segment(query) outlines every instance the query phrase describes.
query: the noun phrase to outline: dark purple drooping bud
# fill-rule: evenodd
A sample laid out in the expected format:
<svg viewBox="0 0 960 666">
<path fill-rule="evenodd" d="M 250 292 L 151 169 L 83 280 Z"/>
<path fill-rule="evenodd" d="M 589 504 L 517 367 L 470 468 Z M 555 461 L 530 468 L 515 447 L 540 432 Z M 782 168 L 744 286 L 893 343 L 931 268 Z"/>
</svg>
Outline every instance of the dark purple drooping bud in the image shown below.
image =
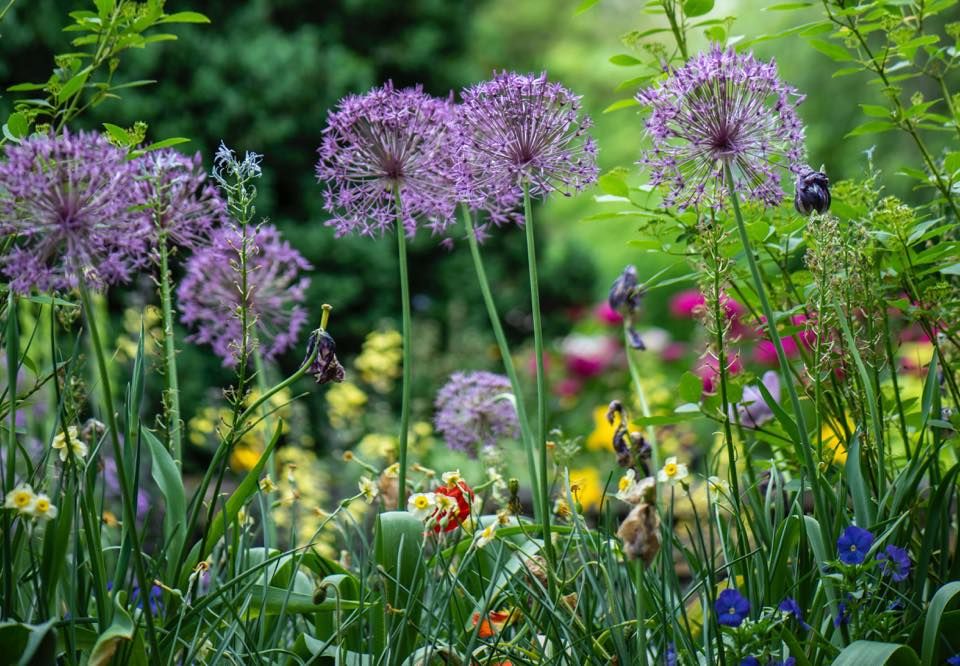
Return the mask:
<svg viewBox="0 0 960 666">
<path fill-rule="evenodd" d="M 308 372 L 315 377 L 317 383 L 322 384 L 333 382 L 339 383 L 345 379 L 345 370 L 336 357 L 336 344 L 331 335 L 322 329 L 317 329 L 309 336 L 306 359 L 310 358 L 316 354 Z"/>
<path fill-rule="evenodd" d="M 644 286 L 638 283 L 637 272 L 635 265 L 628 265 L 612 284 L 608 296 L 608 303 L 610 308 L 618 312 L 624 317 L 628 342 L 631 347 L 641 351 L 646 349 L 645 344 L 634 327 L 634 319 L 638 316 L 645 291 Z"/>
<path fill-rule="evenodd" d="M 829 180 L 823 171 L 814 171 L 808 167 L 798 174 L 794 203 L 796 211 L 804 215 L 808 215 L 813 212 L 822 213 L 829 209 L 831 201 L 829 189 Z"/>
</svg>

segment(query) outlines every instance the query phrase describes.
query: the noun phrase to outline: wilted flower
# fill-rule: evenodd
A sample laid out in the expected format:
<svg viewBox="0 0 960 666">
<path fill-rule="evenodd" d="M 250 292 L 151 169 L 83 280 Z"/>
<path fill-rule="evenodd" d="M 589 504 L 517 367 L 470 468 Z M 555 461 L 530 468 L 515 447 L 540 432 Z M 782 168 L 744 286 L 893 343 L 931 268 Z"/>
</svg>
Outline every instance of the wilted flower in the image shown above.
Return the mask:
<svg viewBox="0 0 960 666">
<path fill-rule="evenodd" d="M 620 479 L 618 483 L 618 491 L 615 496 L 622 501 L 631 504 L 637 504 L 643 502 L 652 502 L 655 500 L 656 492 L 655 480 L 651 477 L 638 479 L 636 469 L 630 468 L 626 472 Z"/>
<path fill-rule="evenodd" d="M 804 167 L 798 172 L 794 203 L 796 211 L 804 215 L 808 215 L 812 212 L 823 213 L 829 209 L 831 202 L 831 198 L 829 190 L 829 178 L 821 171 L 815 171 L 809 167 Z"/>
<path fill-rule="evenodd" d="M 210 344 L 227 366 L 235 365 L 239 356 L 243 327 L 239 315 L 242 300 L 246 301 L 249 325 L 264 359 L 269 360 L 294 345 L 307 316 L 302 306 L 310 279 L 299 275 L 300 271 L 308 270 L 312 267 L 289 243 L 281 239 L 279 232 L 273 226 L 265 225 L 255 228 L 225 227 L 214 232 L 209 245 L 197 251 L 186 264 L 186 274 L 180 284 L 178 294 L 184 324 L 197 329 L 188 339 L 194 342 Z M 246 247 L 247 289 L 245 300 L 241 295 L 240 254 Z"/>
<path fill-rule="evenodd" d="M 596 162 L 597 145 L 586 133 L 592 124 L 588 116 L 580 116 L 580 98 L 559 84 L 549 82 L 545 73 L 538 75 L 525 75 L 501 71 L 491 79 L 464 90 L 460 118 L 463 135 L 462 153 L 466 182 L 461 182 L 461 191 L 466 191 L 468 200 L 498 199 L 526 185 L 532 197 L 544 197 L 555 190 L 566 194 L 582 190 L 596 180 L 598 173 Z"/>
<path fill-rule="evenodd" d="M 398 225 L 398 217 L 407 235 L 415 234 L 418 218 L 424 218 L 432 231 L 441 232 L 452 223 L 456 204 L 455 181 L 455 146 L 458 137 L 452 103 L 426 95 L 420 87 L 396 90 L 390 82 L 361 96 L 351 95 L 341 100 L 336 110 L 330 113 L 318 152 L 320 157 L 316 167 L 317 180 L 326 185 L 324 209 L 333 215 L 326 225 L 335 227 L 338 237 L 350 233 L 371 236 Z"/>
<path fill-rule="evenodd" d="M 30 485 L 26 484 L 19 484 L 12 490 L 7 493 L 5 497 L 4 508 L 16 510 L 20 513 L 26 513 L 34 501 L 35 495 Z"/>
<path fill-rule="evenodd" d="M 635 265 L 628 265 L 611 286 L 608 297 L 608 303 L 611 308 L 619 313 L 624 318 L 630 346 L 641 351 L 647 347 L 635 329 L 635 321 L 639 315 L 645 288 L 638 283 L 637 271 Z"/>
<path fill-rule="evenodd" d="M 624 552 L 629 559 L 641 559 L 648 567 L 659 551 L 661 546 L 660 521 L 655 505 L 647 502 L 641 502 L 635 506 L 621 524 L 616 534 L 621 540 Z"/>
<path fill-rule="evenodd" d="M 450 448 L 463 451 L 475 459 L 481 449 L 495 447 L 502 438 L 515 438 L 519 436 L 519 423 L 509 380 L 503 376 L 487 372 L 453 373 L 437 395 L 435 403 L 436 412 L 435 423 L 437 431 L 441 433 Z"/>
<path fill-rule="evenodd" d="M 774 419 L 775 415 L 771 407 L 767 402 L 759 388 L 751 385 L 743 387 L 742 401 L 735 405 L 736 410 L 740 423 L 749 428 L 758 428 Z M 775 402 L 780 400 L 780 384 L 779 375 L 773 371 L 766 371 L 761 381 Z M 732 419 L 734 406 L 730 406 Z"/>
<path fill-rule="evenodd" d="M 839 553 L 839 559 L 844 563 L 850 565 L 863 563 L 873 543 L 875 538 L 871 532 L 863 528 L 853 525 L 847 527 L 838 539 L 837 546 Z"/>
<path fill-rule="evenodd" d="M 880 568 L 883 575 L 890 576 L 894 582 L 901 582 L 909 576 L 912 566 L 910 558 L 906 550 L 894 545 L 887 545 L 883 552 L 877 554 L 876 558 L 881 564 Z"/>
<path fill-rule="evenodd" d="M 66 462 L 68 456 L 72 454 L 77 460 L 82 461 L 86 456 L 88 452 L 88 447 L 81 439 L 79 429 L 75 426 L 68 426 L 65 432 L 63 430 L 55 436 L 52 445 L 53 449 L 59 451 L 59 455 L 61 462 Z"/>
<path fill-rule="evenodd" d="M 768 206 L 778 206 L 784 197 L 777 162 L 798 173 L 802 165 L 804 129 L 795 109 L 803 97 L 779 79 L 775 64 L 759 62 L 751 53 L 741 53 L 715 45 L 708 52 L 699 54 L 674 71 L 659 85 L 639 92 L 636 99 L 651 110 L 645 128 L 653 143 L 639 162 L 650 170 L 652 185 L 667 184 L 671 190 L 664 200 L 666 206 L 676 205 L 681 209 L 702 204 L 719 207 L 727 195 L 723 165 L 729 165 L 737 187 L 746 197 Z"/>
<path fill-rule="evenodd" d="M 377 485 L 369 476 L 362 476 L 358 483 L 358 488 L 362 497 L 367 504 L 372 504 L 372 503 L 379 493 Z"/>
<path fill-rule="evenodd" d="M 664 466 L 657 472 L 657 480 L 662 483 L 666 483 L 674 485 L 688 476 L 688 470 L 686 464 L 682 463 L 678 463 L 676 457 L 668 457 L 665 461 Z"/>
<path fill-rule="evenodd" d="M 226 206 L 217 189 L 207 178 L 199 151 L 191 158 L 173 149 L 146 152 L 138 161 L 145 200 L 152 210 L 154 225 L 176 245 L 192 249 L 202 245 L 213 229 L 225 221 Z"/>
<path fill-rule="evenodd" d="M 261 478 L 258 484 L 261 491 L 268 494 L 277 491 L 278 487 L 269 475 Z"/>
<path fill-rule="evenodd" d="M 137 206 L 143 203 L 134 165 L 125 159 L 125 153 L 97 134 L 84 132 L 73 134 L 65 131 L 62 135 L 36 135 L 19 143 L 6 143 L 4 160 L 0 161 L 0 234 L 16 240 L 0 257 L 0 268 L 10 281 L 10 288 L 19 293 L 69 289 L 77 286 L 79 273 L 90 286 L 97 288 L 129 280 L 148 260 L 149 219 Z"/>
<path fill-rule="evenodd" d="M 731 587 L 720 592 L 715 603 L 715 608 L 718 618 L 719 624 L 732 627 L 738 627 L 748 615 L 750 610 L 750 602 L 736 590 Z"/>
<path fill-rule="evenodd" d="M 336 344 L 332 336 L 323 329 L 317 329 L 312 332 L 308 340 L 306 357 L 310 358 L 316 350 L 316 355 L 308 371 L 320 385 L 332 382 L 338 383 L 343 381 L 345 377 L 345 371 L 336 356 Z"/>
</svg>

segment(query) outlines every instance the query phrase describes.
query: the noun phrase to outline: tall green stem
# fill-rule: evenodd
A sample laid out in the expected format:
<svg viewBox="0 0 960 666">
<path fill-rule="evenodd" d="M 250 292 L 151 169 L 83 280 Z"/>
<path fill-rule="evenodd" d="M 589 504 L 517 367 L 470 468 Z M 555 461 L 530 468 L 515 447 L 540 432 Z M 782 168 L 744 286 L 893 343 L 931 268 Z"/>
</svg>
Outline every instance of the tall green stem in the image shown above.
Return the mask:
<svg viewBox="0 0 960 666">
<path fill-rule="evenodd" d="M 524 181 L 524 223 L 526 238 L 531 301 L 531 311 L 533 326 L 536 363 L 537 409 L 536 445 L 539 447 L 540 501 L 543 512 L 541 518 L 543 527 L 545 547 L 548 560 L 552 563 L 553 552 L 550 526 L 549 503 L 549 485 L 546 440 L 546 385 L 544 373 L 542 320 L 540 306 L 537 264 L 531 199 L 529 191 L 529 183 Z"/>
<path fill-rule="evenodd" d="M 7 452 L 5 458 L 6 468 L 3 472 L 2 492 L 4 496 L 13 489 L 16 479 L 15 471 L 16 449 L 16 422 L 17 380 L 19 357 L 19 335 L 17 325 L 17 302 L 12 290 L 8 295 L 7 308 L 7 329 L 5 338 L 7 369 L 7 390 L 10 402 L 7 444 Z M 3 619 L 11 619 L 13 615 L 14 585 L 14 559 L 11 544 L 11 528 L 12 520 L 9 511 L 3 511 L 2 519 L 3 535 L 3 576 L 4 580 Z"/>
<path fill-rule="evenodd" d="M 397 214 L 396 227 L 401 294 L 402 316 L 402 369 L 401 412 L 399 442 L 398 505 L 399 510 L 405 509 L 406 497 L 407 452 L 410 411 L 412 360 L 411 313 L 405 228 L 403 224 L 402 205 L 399 189 L 395 189 L 395 198 Z"/>
<path fill-rule="evenodd" d="M 163 234 L 158 243 L 160 251 L 160 290 L 164 341 L 166 393 L 164 403 L 166 414 L 168 439 L 171 452 L 175 461 L 182 465 L 182 435 L 180 417 L 179 389 L 174 331 L 174 315 L 171 290 L 171 278 L 169 268 L 169 250 L 166 236 Z"/>
<path fill-rule="evenodd" d="M 103 404 L 122 494 L 122 508 L 125 529 L 130 536 L 135 569 L 141 594 L 144 598 L 152 588 L 151 580 L 147 576 L 136 525 L 136 504 L 127 471 L 125 459 L 120 441 L 118 424 L 113 404 L 110 378 L 96 317 L 89 291 L 81 274 L 79 278 L 80 293 L 100 377 Z M 159 655 L 158 643 L 150 604 L 144 602 L 142 609 L 146 623 L 148 642 L 155 657 Z"/>
<path fill-rule="evenodd" d="M 535 518 L 540 520 L 547 508 L 541 505 L 536 459 L 534 451 L 534 443 L 522 390 L 513 360 L 489 284 L 481 256 L 471 213 L 468 206 L 464 205 L 461 208 L 475 269 L 489 319 L 492 327 L 504 368 L 511 383 L 515 398 L 523 445 L 526 453 L 533 499 Z"/>
</svg>

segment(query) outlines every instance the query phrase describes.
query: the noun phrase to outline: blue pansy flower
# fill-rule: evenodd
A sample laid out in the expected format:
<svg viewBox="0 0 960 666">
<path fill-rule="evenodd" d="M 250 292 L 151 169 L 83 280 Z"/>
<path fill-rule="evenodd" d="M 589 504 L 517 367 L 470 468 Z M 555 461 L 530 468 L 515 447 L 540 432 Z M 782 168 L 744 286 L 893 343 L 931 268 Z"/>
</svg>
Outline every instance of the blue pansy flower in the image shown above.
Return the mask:
<svg viewBox="0 0 960 666">
<path fill-rule="evenodd" d="M 733 627 L 737 627 L 741 624 L 748 614 L 750 610 L 750 602 L 735 589 L 730 588 L 722 591 L 718 596 L 715 607 L 718 617 L 718 622 L 722 625 Z"/>
<path fill-rule="evenodd" d="M 887 545 L 883 552 L 877 554 L 876 558 L 881 564 L 881 573 L 892 578 L 893 581 L 900 582 L 904 580 L 909 576 L 912 566 L 910 558 L 906 550 L 894 545 Z"/>
<path fill-rule="evenodd" d="M 809 625 L 804 621 L 801 608 L 796 600 L 790 597 L 786 597 L 778 606 L 778 610 L 788 615 L 793 615 L 797 620 L 803 629 L 810 629 Z"/>
<path fill-rule="evenodd" d="M 838 539 L 837 546 L 839 553 L 839 559 L 844 563 L 850 565 L 859 564 L 863 563 L 874 541 L 875 537 L 869 530 L 852 525 L 847 527 Z"/>
<path fill-rule="evenodd" d="M 951 666 L 960 666 L 960 653 L 958 653 L 953 656 L 947 659 L 947 663 Z"/>
<path fill-rule="evenodd" d="M 740 661 L 740 666 L 761 666 L 759 659 L 756 657 L 751 655 L 744 658 Z"/>
<path fill-rule="evenodd" d="M 842 625 L 848 624 L 850 620 L 849 610 L 848 605 L 844 602 L 839 602 L 837 614 L 834 618 L 833 623 L 835 627 L 839 627 Z"/>
</svg>

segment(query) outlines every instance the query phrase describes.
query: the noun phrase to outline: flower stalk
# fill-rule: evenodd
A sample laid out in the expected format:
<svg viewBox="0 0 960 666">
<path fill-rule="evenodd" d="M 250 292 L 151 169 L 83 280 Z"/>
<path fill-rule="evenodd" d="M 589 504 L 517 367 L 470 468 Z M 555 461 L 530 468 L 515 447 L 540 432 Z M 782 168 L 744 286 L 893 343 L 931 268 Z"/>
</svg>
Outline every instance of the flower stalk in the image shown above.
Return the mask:
<svg viewBox="0 0 960 666">
<path fill-rule="evenodd" d="M 402 373 L 400 429 L 398 442 L 399 452 L 398 491 L 398 510 L 404 510 L 406 502 L 406 488 L 407 456 L 412 374 L 412 361 L 411 312 L 406 237 L 406 232 L 403 222 L 403 206 L 398 186 L 394 190 L 396 210 L 396 229 L 398 248 L 398 259 L 401 293 L 402 321 Z"/>
</svg>

